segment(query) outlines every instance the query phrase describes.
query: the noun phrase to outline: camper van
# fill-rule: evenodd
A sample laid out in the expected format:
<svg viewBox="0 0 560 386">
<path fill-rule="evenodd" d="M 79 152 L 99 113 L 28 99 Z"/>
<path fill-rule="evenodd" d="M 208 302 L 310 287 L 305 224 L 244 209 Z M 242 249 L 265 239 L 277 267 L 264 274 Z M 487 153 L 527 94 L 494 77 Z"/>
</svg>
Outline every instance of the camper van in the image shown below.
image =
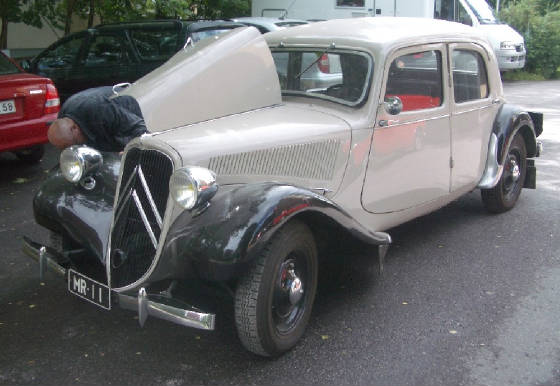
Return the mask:
<svg viewBox="0 0 560 386">
<path fill-rule="evenodd" d="M 389 16 L 435 18 L 458 22 L 474 27 L 481 31 L 490 42 L 496 54 L 499 64 L 500 71 L 524 68 L 526 53 L 523 37 L 509 26 L 498 21 L 492 9 L 485 0 L 327 0 L 331 6 L 325 6 L 325 0 L 252 0 L 252 16 L 286 17 L 299 19 L 316 20 L 373 16 Z"/>
</svg>

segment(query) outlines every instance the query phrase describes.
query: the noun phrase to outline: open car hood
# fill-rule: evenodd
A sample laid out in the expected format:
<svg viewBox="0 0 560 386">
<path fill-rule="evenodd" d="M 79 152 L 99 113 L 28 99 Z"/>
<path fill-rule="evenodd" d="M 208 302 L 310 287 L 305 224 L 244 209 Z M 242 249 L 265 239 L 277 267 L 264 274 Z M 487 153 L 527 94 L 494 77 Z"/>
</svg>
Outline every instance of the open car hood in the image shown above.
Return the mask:
<svg viewBox="0 0 560 386">
<path fill-rule="evenodd" d="M 187 45 L 161 66 L 140 79 L 125 90 L 119 95 L 131 95 L 137 100 L 141 108 L 149 132 L 158 132 L 177 127 L 278 104 L 281 102 L 281 92 L 275 65 L 269 49 L 261 34 L 253 27 L 235 29 L 230 32 Z"/>
</svg>

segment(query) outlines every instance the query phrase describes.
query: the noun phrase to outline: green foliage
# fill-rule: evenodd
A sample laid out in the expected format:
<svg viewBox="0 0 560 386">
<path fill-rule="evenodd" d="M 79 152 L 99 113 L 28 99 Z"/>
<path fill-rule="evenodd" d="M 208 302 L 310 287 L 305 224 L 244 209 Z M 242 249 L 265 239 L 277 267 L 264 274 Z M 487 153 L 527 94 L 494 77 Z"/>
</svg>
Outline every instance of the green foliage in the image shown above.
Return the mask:
<svg viewBox="0 0 560 386">
<path fill-rule="evenodd" d="M 560 3 L 556 0 L 518 0 L 514 2 L 510 1 L 506 7 L 502 8 L 500 18 L 522 34 L 525 40 L 527 55 L 525 70 L 536 74 L 540 74 L 547 79 L 557 77 L 557 69 L 560 65 Z"/>
<path fill-rule="evenodd" d="M 539 74 L 532 73 L 522 70 L 517 70 L 515 71 L 509 71 L 505 72 L 502 76 L 502 81 L 540 81 L 545 80 L 544 76 Z"/>
<path fill-rule="evenodd" d="M 196 0 L 192 2 L 197 6 L 198 12 L 198 17 L 204 19 L 224 19 L 244 16 L 248 16 L 250 13 L 250 0 Z"/>
</svg>

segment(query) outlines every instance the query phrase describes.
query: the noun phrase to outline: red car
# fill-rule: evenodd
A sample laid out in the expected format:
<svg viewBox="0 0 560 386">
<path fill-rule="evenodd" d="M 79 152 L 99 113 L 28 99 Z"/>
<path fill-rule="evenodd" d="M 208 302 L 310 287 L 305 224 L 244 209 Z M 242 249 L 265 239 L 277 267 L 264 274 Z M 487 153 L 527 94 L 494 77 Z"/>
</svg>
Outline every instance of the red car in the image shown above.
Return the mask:
<svg viewBox="0 0 560 386">
<path fill-rule="evenodd" d="M 25 73 L 21 68 L 5 55 L 0 52 L 0 152 L 9 151 L 14 152 L 20 160 L 35 162 L 40 160 L 44 152 L 43 144 L 47 142 L 47 132 L 49 124 L 56 119 L 60 106 L 60 102 L 57 90 L 50 79 L 32 74 Z"/>
</svg>

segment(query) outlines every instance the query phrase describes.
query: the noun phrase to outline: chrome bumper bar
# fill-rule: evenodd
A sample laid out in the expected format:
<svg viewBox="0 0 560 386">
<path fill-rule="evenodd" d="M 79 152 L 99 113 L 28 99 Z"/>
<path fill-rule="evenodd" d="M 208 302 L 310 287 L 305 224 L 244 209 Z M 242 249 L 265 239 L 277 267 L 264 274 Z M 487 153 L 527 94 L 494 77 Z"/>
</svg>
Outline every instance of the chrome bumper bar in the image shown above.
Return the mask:
<svg viewBox="0 0 560 386">
<path fill-rule="evenodd" d="M 128 310 L 137 311 L 140 325 L 143 326 L 148 316 L 152 316 L 161 319 L 169 321 L 183 326 L 207 330 L 213 330 L 215 326 L 215 314 L 206 313 L 185 304 L 175 299 L 165 296 L 148 294 L 143 287 L 138 292 L 138 296 L 132 296 L 112 291 L 112 294 L 117 296 L 120 307 Z M 56 252 L 47 247 L 33 241 L 26 237 L 23 237 L 23 252 L 35 260 L 39 262 L 40 270 L 40 280 L 43 281 L 45 273 L 48 270 L 56 273 L 61 276 L 66 277 L 67 273 L 67 269 L 59 264 L 55 256 Z"/>
</svg>

